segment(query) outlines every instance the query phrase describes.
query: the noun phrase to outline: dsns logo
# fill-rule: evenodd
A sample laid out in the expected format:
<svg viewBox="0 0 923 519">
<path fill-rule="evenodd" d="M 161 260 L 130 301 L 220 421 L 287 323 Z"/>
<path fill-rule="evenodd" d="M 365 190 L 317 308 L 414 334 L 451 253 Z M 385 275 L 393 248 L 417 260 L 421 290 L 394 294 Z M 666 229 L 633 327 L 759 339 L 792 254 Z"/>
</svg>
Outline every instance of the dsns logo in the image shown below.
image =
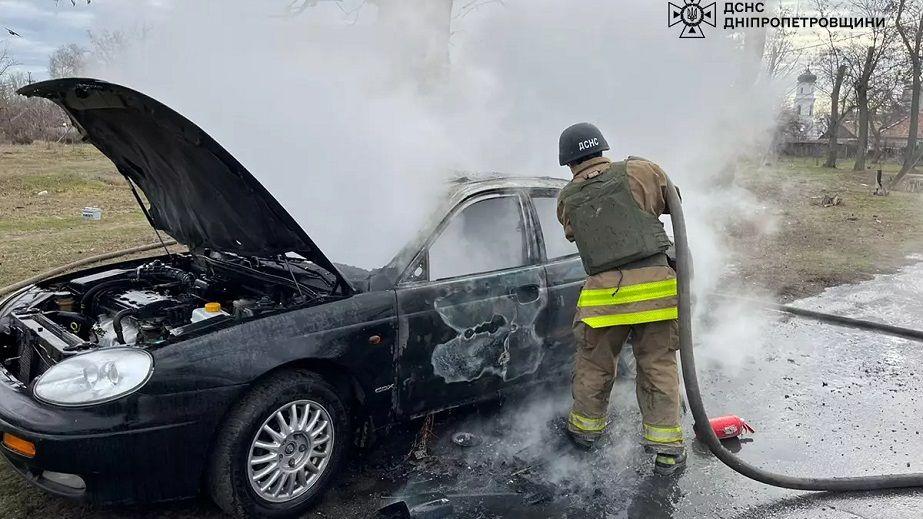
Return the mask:
<svg viewBox="0 0 923 519">
<path fill-rule="evenodd" d="M 716 5 L 714 2 L 704 7 L 700 5 L 701 0 L 683 0 L 685 5 L 681 6 L 668 2 L 668 27 L 672 27 L 682 22 L 683 26 L 679 36 L 681 38 L 704 38 L 704 34 L 700 25 L 703 23 L 716 27 Z"/>
<path fill-rule="evenodd" d="M 587 139 L 578 143 L 578 147 L 579 151 L 589 150 L 598 146 L 599 146 L 599 138 L 590 138 L 592 139 Z"/>
</svg>

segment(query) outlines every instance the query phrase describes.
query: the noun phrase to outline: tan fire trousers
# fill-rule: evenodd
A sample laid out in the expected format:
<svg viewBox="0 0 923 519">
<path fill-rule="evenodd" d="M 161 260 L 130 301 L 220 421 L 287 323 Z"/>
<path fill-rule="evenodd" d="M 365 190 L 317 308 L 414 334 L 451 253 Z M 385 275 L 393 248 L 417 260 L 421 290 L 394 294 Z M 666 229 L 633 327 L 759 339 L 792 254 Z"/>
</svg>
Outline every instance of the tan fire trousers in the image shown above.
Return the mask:
<svg viewBox="0 0 923 519">
<path fill-rule="evenodd" d="M 669 320 L 622 326 L 592 328 L 579 320 L 574 327 L 577 347 L 572 388 L 574 402 L 568 421 L 568 429 L 588 436 L 601 435 L 605 430 L 609 400 L 615 376 L 618 356 L 630 333 L 633 337 L 633 350 L 637 366 L 636 391 L 643 422 L 643 443 L 666 451 L 682 446 L 682 433 L 679 414 L 680 402 L 676 352 L 678 348 L 678 324 L 676 320 Z"/>
</svg>

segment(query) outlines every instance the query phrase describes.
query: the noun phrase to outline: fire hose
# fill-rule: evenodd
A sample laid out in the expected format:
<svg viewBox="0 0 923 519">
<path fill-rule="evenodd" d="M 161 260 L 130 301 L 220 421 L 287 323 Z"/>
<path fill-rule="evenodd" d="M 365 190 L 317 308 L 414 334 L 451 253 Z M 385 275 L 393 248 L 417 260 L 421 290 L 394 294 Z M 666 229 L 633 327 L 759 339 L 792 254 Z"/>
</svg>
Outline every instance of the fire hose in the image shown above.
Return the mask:
<svg viewBox="0 0 923 519">
<path fill-rule="evenodd" d="M 696 433 L 714 455 L 727 466 L 744 476 L 769 485 L 797 490 L 820 491 L 862 491 L 914 487 L 923 487 L 923 473 L 893 474 L 855 477 L 798 477 L 776 474 L 752 465 L 738 457 L 724 447 L 709 423 L 699 387 L 693 350 L 691 302 L 691 281 L 693 264 L 688 246 L 682 203 L 674 185 L 668 179 L 667 202 L 670 209 L 676 252 L 678 291 L 680 357 L 688 402 L 694 419 Z M 848 318 L 782 305 L 774 305 L 774 309 L 835 324 L 867 329 L 923 341 L 923 332 L 894 326 Z"/>
</svg>

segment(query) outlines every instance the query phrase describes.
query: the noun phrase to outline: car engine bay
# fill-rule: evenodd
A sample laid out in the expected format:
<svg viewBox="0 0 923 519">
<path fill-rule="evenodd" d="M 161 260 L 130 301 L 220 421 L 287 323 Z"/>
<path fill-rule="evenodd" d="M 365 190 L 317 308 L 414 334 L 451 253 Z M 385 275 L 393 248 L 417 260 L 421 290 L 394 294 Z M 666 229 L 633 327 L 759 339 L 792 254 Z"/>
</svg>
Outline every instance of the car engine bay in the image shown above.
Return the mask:
<svg viewBox="0 0 923 519">
<path fill-rule="evenodd" d="M 226 253 L 209 252 L 202 254 L 169 255 L 158 259 L 132 262 L 56 280 L 34 287 L 23 301 L 12 300 L 0 316 L 0 363 L 23 383 L 28 383 L 58 362 L 85 351 L 116 346 L 156 347 L 258 316 L 322 303 L 339 297 L 335 277 L 313 263 L 286 255 L 274 259 L 248 258 Z"/>
</svg>

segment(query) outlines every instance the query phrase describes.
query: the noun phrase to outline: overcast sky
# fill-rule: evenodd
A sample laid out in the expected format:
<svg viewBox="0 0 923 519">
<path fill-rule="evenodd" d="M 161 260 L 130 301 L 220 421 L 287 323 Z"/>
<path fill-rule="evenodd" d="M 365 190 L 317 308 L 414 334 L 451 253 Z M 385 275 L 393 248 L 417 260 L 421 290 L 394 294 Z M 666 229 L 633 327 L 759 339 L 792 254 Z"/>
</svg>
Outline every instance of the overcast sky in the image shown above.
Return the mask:
<svg viewBox="0 0 923 519">
<path fill-rule="evenodd" d="M 89 42 L 88 30 L 120 30 L 129 32 L 139 29 L 144 20 L 153 20 L 168 15 L 175 0 L 94 0 L 89 4 L 84 0 L 32 0 L 0 0 L 0 25 L 19 33 L 21 37 L 11 36 L 5 31 L 0 32 L 0 47 L 5 46 L 18 64 L 18 70 L 31 72 L 36 80 L 46 78 L 49 56 L 58 47 L 71 43 L 87 46 Z"/>
<path fill-rule="evenodd" d="M 88 31 L 101 29 L 131 31 L 139 29 L 139 19 L 155 19 L 170 15 L 175 0 L 94 0 L 88 5 L 85 0 L 76 0 L 76 6 L 69 0 L 0 0 L 0 24 L 19 33 L 21 37 L 9 36 L 4 30 L 0 35 L 0 47 L 6 46 L 18 65 L 19 70 L 31 72 L 35 79 L 47 78 L 48 56 L 58 47 L 71 43 L 87 46 L 89 40 Z M 335 2 L 323 2 L 312 8 L 312 19 L 338 17 L 343 14 L 335 8 Z M 767 5 L 780 4 L 795 12 L 804 12 L 806 0 L 768 0 Z M 266 12 L 282 11 L 289 0 L 262 0 Z M 339 4 L 345 12 L 351 11 L 361 0 L 340 0 Z M 802 43 L 813 39 L 813 35 L 803 31 L 796 35 L 796 40 Z"/>
<path fill-rule="evenodd" d="M 21 37 L 11 36 L 4 32 L 1 45 L 5 45 L 19 65 L 20 70 L 29 71 L 38 79 L 47 77 L 48 57 L 55 48 L 67 43 L 77 43 L 84 44 L 88 40 L 87 31 L 93 26 L 96 17 L 102 13 L 112 1 L 98 0 L 87 6 L 84 1 L 74 7 L 69 0 L 56 3 L 52 0 L 0 0 L 0 24 L 19 33 Z"/>
<path fill-rule="evenodd" d="M 31 72 L 35 79 L 46 79 L 49 56 L 58 47 L 71 43 L 87 46 L 89 42 L 88 30 L 119 30 L 129 33 L 140 30 L 144 25 L 153 25 L 172 14 L 176 0 L 94 0 L 88 5 L 85 0 L 58 0 L 0 0 L 0 25 L 18 32 L 22 37 L 11 36 L 4 30 L 0 32 L 0 48 L 5 46 L 18 64 L 18 70 Z M 336 20 L 354 23 L 358 17 L 351 13 L 363 0 L 339 0 L 331 1 L 319 0 L 319 4 L 311 8 L 311 16 L 304 20 L 309 23 Z M 259 6 L 254 2 L 255 9 L 267 16 L 277 16 L 283 14 L 290 0 L 260 0 Z M 215 9 L 221 9 L 221 2 L 211 2 Z"/>
</svg>

